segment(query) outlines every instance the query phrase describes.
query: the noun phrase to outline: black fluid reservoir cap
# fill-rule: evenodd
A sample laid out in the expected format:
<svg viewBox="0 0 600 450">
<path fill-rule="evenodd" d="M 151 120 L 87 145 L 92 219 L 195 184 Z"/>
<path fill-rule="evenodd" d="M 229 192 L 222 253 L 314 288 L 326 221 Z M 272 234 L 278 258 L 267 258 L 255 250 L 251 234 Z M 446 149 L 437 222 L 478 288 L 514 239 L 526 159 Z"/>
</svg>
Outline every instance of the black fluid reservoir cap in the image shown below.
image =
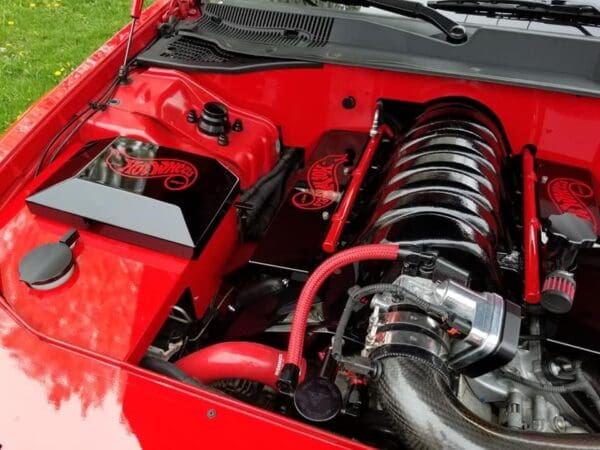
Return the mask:
<svg viewBox="0 0 600 450">
<path fill-rule="evenodd" d="M 20 279 L 33 289 L 42 290 L 47 290 L 55 288 L 63 284 L 72 276 L 74 269 L 74 259 L 72 249 L 79 237 L 77 230 L 71 229 L 58 243 L 51 243 L 42 245 L 32 250 L 23 257 L 19 265 L 19 271 Z"/>
<path fill-rule="evenodd" d="M 596 240 L 597 236 L 594 230 L 593 224 L 588 220 L 583 219 L 571 213 L 565 213 L 557 215 L 551 215 L 549 218 L 549 225 L 547 232 L 554 237 L 562 240 L 572 246 L 591 247 Z"/>
<path fill-rule="evenodd" d="M 228 132 L 230 128 L 228 109 L 224 104 L 217 102 L 209 102 L 204 105 L 198 125 L 199 129 L 204 133 L 210 136 L 218 136 Z"/>
<path fill-rule="evenodd" d="M 299 385 L 296 390 L 294 396 L 294 403 L 299 414 L 306 419 L 315 422 L 323 422 L 335 418 L 340 411 L 342 406 L 342 396 L 337 386 L 331 380 L 321 377 L 317 377 L 308 380 Z"/>
</svg>

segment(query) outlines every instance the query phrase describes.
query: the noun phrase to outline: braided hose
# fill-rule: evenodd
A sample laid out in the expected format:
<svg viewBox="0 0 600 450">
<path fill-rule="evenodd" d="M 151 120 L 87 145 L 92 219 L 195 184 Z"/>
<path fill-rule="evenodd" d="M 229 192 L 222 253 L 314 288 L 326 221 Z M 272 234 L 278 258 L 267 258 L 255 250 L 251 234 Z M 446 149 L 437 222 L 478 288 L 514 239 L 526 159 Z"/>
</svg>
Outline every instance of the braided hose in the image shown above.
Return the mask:
<svg viewBox="0 0 600 450">
<path fill-rule="evenodd" d="M 340 252 L 329 258 L 316 268 L 306 282 L 299 296 L 293 318 L 285 363 L 299 367 L 301 360 L 308 317 L 313 301 L 322 285 L 329 276 L 342 267 L 361 261 L 372 260 L 397 260 L 400 248 L 396 245 L 380 244 L 371 244 L 354 247 Z"/>
</svg>

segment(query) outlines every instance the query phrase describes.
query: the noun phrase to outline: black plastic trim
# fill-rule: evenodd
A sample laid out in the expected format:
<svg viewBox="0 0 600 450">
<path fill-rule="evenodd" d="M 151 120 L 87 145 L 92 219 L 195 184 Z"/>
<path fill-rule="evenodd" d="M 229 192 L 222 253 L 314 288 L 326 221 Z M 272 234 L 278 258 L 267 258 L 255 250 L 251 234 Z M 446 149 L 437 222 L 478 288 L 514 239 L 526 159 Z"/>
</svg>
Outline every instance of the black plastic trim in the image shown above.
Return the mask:
<svg viewBox="0 0 600 450">
<path fill-rule="evenodd" d="M 194 33 L 187 31 L 183 31 L 175 35 L 160 39 L 146 50 L 136 57 L 136 63 L 141 66 L 152 66 L 170 68 L 194 72 L 243 73 L 256 71 L 295 68 L 318 68 L 323 67 L 321 63 L 300 60 L 292 60 L 252 56 L 235 53 L 221 49 L 217 44 L 201 39 Z"/>
<path fill-rule="evenodd" d="M 313 47 L 301 46 L 292 39 L 274 44 L 247 39 L 243 34 L 216 32 L 206 27 L 198 27 L 196 22 L 186 25 L 187 30 L 204 39 L 236 53 L 264 57 L 334 63 L 353 66 L 367 67 L 483 81 L 600 97 L 600 74 L 597 69 L 597 63 L 600 59 L 600 46 L 597 38 L 554 33 L 554 34 L 502 27 L 465 24 L 469 38 L 464 44 L 456 45 L 446 42 L 444 35 L 432 25 L 422 21 L 395 16 L 388 17 L 361 13 L 328 11 L 323 9 L 289 5 L 268 5 L 228 0 L 226 5 L 210 3 L 204 7 L 204 14 L 215 16 L 227 6 L 233 5 L 246 10 L 245 16 L 258 18 L 283 12 L 301 14 L 308 18 L 323 17 L 334 19 L 326 43 Z M 255 27 L 261 26 L 257 20 Z"/>
</svg>

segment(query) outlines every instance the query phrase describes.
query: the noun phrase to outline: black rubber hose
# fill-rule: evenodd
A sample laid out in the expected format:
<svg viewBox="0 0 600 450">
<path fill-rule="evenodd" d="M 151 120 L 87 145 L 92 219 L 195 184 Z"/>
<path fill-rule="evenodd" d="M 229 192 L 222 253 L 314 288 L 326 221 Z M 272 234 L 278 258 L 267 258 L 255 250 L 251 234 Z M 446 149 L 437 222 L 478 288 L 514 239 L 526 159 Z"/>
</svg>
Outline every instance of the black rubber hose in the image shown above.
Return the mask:
<svg viewBox="0 0 600 450">
<path fill-rule="evenodd" d="M 568 384 L 560 385 L 552 385 L 552 384 L 524 378 L 517 374 L 504 370 L 502 370 L 503 377 L 518 383 L 532 388 L 542 392 L 561 394 L 572 392 L 585 392 L 587 386 L 585 382 L 579 381 L 575 381 Z"/>
<path fill-rule="evenodd" d="M 193 386 L 206 388 L 204 385 L 184 372 L 172 363 L 150 356 L 146 356 L 140 361 L 140 366 L 149 370 Z"/>
<path fill-rule="evenodd" d="M 509 430 L 486 422 L 476 416 L 460 403 L 450 388 L 447 376 L 443 371 L 420 359 L 407 356 L 395 356 L 380 360 L 379 375 L 377 379 L 377 386 L 380 400 L 384 409 L 391 417 L 398 437 L 408 448 L 429 449 L 497 449 L 501 450 L 548 449 L 600 449 L 600 436 L 596 434 L 552 434 Z"/>
<path fill-rule="evenodd" d="M 581 361 L 577 361 L 575 366 L 576 370 L 577 381 L 583 386 L 583 392 L 585 392 L 592 401 L 598 413 L 600 413 L 600 396 L 594 387 L 587 375 L 583 370 Z"/>
</svg>

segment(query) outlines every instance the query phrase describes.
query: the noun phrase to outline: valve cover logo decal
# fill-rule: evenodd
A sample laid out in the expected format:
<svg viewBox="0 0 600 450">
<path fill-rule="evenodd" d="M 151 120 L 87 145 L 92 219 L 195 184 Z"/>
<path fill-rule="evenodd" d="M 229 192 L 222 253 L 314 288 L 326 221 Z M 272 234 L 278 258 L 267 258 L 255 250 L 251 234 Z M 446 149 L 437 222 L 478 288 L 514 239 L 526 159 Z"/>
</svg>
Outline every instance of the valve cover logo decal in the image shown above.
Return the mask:
<svg viewBox="0 0 600 450">
<path fill-rule="evenodd" d="M 309 188 L 296 193 L 292 198 L 292 203 L 298 208 L 306 210 L 319 210 L 325 208 L 333 203 L 339 196 L 338 167 L 347 161 L 348 157 L 345 155 L 329 155 L 319 159 L 312 164 L 308 170 L 306 180 Z"/>
<path fill-rule="evenodd" d="M 592 187 L 582 181 L 570 178 L 555 178 L 550 181 L 547 186 L 548 194 L 557 210 L 562 213 L 571 213 L 587 221 L 591 222 L 595 231 L 598 231 L 598 225 L 594 214 L 584 200 L 592 198 L 594 194 Z"/>
<path fill-rule="evenodd" d="M 188 162 L 180 159 L 164 158 L 142 158 L 129 155 L 123 150 L 116 148 L 112 148 L 106 159 L 106 164 L 112 171 L 126 177 L 142 179 L 164 178 L 164 188 L 174 191 L 184 190 L 193 185 L 198 176 L 198 172 L 195 166 Z"/>
</svg>

